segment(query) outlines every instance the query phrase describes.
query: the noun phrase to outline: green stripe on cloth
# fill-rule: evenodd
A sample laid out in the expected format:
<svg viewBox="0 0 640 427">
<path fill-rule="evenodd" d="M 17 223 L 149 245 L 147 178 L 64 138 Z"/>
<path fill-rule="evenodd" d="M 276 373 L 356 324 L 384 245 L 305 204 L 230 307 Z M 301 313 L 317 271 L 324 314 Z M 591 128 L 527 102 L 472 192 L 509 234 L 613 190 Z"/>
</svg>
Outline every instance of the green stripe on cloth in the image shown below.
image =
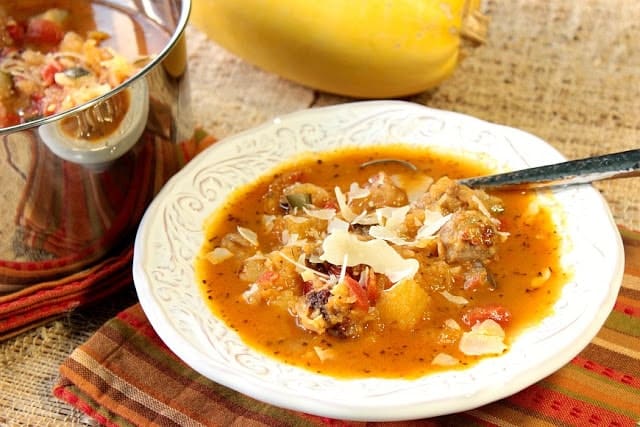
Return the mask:
<svg viewBox="0 0 640 427">
<path fill-rule="evenodd" d="M 600 375 L 589 375 L 590 372 L 568 364 L 563 370 L 537 383 L 542 387 L 555 391 L 573 399 L 577 402 L 583 402 L 599 408 L 600 412 L 607 411 L 613 417 L 618 414 L 631 420 L 636 416 L 638 407 L 634 412 L 633 405 L 638 405 L 640 401 L 640 390 L 625 386 Z M 561 380 L 559 376 L 565 376 Z"/>
<path fill-rule="evenodd" d="M 612 329 L 616 331 L 636 338 L 640 338 L 640 318 L 635 318 L 629 315 L 622 313 L 617 312 L 613 311 L 609 316 L 605 324 L 605 327 Z"/>
</svg>

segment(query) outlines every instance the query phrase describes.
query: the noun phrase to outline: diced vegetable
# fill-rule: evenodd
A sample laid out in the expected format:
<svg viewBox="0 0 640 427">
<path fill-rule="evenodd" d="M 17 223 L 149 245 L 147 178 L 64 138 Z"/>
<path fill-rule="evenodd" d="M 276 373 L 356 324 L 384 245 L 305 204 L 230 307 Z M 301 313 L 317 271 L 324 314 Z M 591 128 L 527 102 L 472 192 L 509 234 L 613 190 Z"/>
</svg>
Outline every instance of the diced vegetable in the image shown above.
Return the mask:
<svg viewBox="0 0 640 427">
<path fill-rule="evenodd" d="M 297 208 L 302 208 L 307 205 L 311 204 L 311 195 L 306 193 L 293 193 L 285 196 L 290 207 Z"/>
<path fill-rule="evenodd" d="M 6 25 L 6 29 L 13 42 L 17 44 L 21 43 L 24 39 L 25 35 L 25 30 L 24 26 L 18 23 L 14 19 L 9 19 Z"/>
<path fill-rule="evenodd" d="M 52 85 L 55 81 L 55 74 L 64 70 L 62 66 L 58 61 L 53 61 L 46 64 L 41 70 L 41 76 L 45 87 Z"/>
<path fill-rule="evenodd" d="M 356 298 L 356 306 L 360 308 L 364 308 L 365 309 L 369 307 L 369 301 L 368 296 L 366 290 L 362 288 L 358 281 L 347 275 L 344 279 L 348 287 L 351 292 Z"/>
<path fill-rule="evenodd" d="M 64 69 L 64 73 L 67 77 L 74 78 L 79 78 L 90 74 L 90 71 L 83 67 L 77 66 L 76 67 L 72 67 L 65 70 Z"/>
<path fill-rule="evenodd" d="M 64 31 L 61 25 L 51 20 L 40 18 L 35 18 L 30 20 L 27 27 L 26 36 L 26 40 L 32 43 L 50 45 L 56 45 L 63 39 Z"/>
<path fill-rule="evenodd" d="M 396 324 L 400 329 L 408 330 L 414 327 L 427 313 L 430 303 L 430 298 L 426 291 L 417 283 L 413 280 L 403 280 L 381 294 L 378 302 L 376 306 L 381 316 L 385 323 Z"/>
<path fill-rule="evenodd" d="M 469 326 L 474 325 L 485 320 L 490 319 L 501 324 L 506 324 L 510 322 L 511 318 L 511 312 L 506 307 L 498 305 L 489 305 L 485 306 L 470 307 L 463 315 L 462 318 L 463 323 Z"/>
</svg>

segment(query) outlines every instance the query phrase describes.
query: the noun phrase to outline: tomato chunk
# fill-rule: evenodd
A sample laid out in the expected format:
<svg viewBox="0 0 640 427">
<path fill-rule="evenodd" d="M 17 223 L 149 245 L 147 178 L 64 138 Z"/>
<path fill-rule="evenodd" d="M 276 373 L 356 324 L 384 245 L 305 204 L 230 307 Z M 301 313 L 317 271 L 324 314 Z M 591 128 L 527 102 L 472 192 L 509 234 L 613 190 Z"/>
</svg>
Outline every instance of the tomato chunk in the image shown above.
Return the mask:
<svg viewBox="0 0 640 427">
<path fill-rule="evenodd" d="M 468 309 L 462 316 L 462 322 L 468 326 L 472 326 L 477 323 L 489 319 L 491 319 L 502 325 L 505 325 L 509 323 L 511 319 L 511 313 L 506 307 L 499 305 L 487 305 L 485 306 L 473 307 Z"/>
<path fill-rule="evenodd" d="M 359 282 L 347 275 L 346 275 L 344 279 L 351 292 L 356 298 L 355 306 L 362 308 L 366 308 L 365 309 L 369 307 L 369 301 L 367 293 L 361 286 Z"/>
<path fill-rule="evenodd" d="M 63 66 L 59 63 L 57 61 L 53 61 L 44 66 L 41 70 L 41 75 L 45 86 L 51 86 L 54 82 L 54 77 L 56 73 L 63 71 Z"/>
<path fill-rule="evenodd" d="M 47 19 L 35 18 L 30 20 L 27 27 L 26 36 L 26 40 L 33 43 L 55 45 L 61 41 L 64 35 L 63 28 L 57 23 Z"/>
<path fill-rule="evenodd" d="M 16 45 L 21 44 L 24 39 L 25 35 L 25 31 L 24 26 L 13 20 L 10 20 L 6 25 L 6 30 L 8 34 Z"/>
</svg>

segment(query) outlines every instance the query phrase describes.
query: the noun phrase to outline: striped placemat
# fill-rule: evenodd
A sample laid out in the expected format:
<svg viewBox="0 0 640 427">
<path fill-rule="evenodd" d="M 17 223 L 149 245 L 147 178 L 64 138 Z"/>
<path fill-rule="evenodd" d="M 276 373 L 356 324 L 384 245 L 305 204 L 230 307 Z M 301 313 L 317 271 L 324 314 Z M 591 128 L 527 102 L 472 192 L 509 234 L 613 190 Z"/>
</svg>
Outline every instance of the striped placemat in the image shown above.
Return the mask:
<svg viewBox="0 0 640 427">
<path fill-rule="evenodd" d="M 356 426 L 365 424 L 323 418 L 278 408 L 259 402 L 202 377 L 177 358 L 161 341 L 146 318 L 139 304 L 135 304 L 106 323 L 85 343 L 76 349 L 60 367 L 60 378 L 53 391 L 56 396 L 74 406 L 104 425 L 121 426 L 150 424 L 168 426 L 202 425 L 225 426 L 231 425 Z M 414 425 L 514 425 L 637 426 L 640 421 L 640 234 L 622 229 L 626 254 L 626 263 L 623 285 L 615 306 L 596 338 L 566 366 L 543 380 L 505 399 L 467 412 L 426 420 L 384 424 L 397 426 Z M 365 423 L 373 427 L 379 423 Z"/>
</svg>

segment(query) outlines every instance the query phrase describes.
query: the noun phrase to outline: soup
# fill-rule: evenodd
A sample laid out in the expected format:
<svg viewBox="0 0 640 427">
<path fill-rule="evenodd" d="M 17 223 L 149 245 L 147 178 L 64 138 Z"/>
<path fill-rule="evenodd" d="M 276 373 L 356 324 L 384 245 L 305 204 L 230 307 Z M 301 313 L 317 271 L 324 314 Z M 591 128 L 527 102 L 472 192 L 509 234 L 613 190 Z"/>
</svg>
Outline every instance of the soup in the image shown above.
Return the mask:
<svg viewBox="0 0 640 427">
<path fill-rule="evenodd" d="M 407 379 L 446 369 L 463 369 L 482 359 L 502 355 L 520 332 L 549 314 L 568 275 L 561 265 L 562 241 L 555 228 L 552 212 L 539 194 L 516 192 L 484 192 L 456 184 L 454 178 L 484 174 L 489 170 L 470 159 L 399 145 L 382 148 L 352 149 L 303 157 L 235 192 L 205 225 L 207 239 L 196 262 L 196 277 L 211 310 L 236 331 L 248 345 L 282 361 L 323 374 L 348 378 L 371 376 Z M 387 158 L 409 160 L 417 166 L 416 172 L 395 161 L 375 161 Z"/>
</svg>

